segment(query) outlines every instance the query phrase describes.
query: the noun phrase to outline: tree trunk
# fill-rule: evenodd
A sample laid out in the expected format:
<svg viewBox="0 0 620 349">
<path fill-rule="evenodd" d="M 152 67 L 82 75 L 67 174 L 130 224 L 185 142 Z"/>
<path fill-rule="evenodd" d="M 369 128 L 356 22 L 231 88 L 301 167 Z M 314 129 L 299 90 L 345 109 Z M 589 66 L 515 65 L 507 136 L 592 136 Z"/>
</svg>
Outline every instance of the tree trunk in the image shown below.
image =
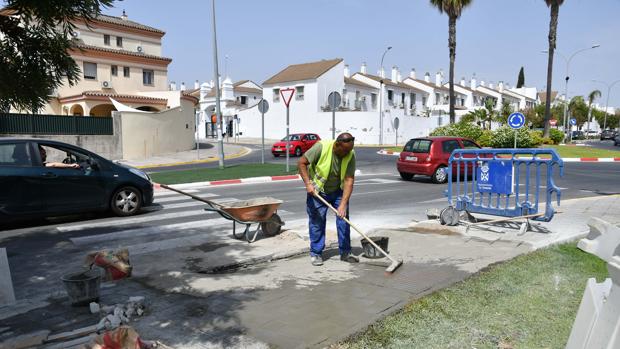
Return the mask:
<svg viewBox="0 0 620 349">
<path fill-rule="evenodd" d="M 454 81 L 454 66 L 455 60 L 456 38 L 456 24 L 457 16 L 449 16 L 449 44 L 450 56 L 449 79 L 449 101 L 450 105 L 449 109 L 450 115 L 450 123 L 455 123 L 455 104 Z"/>
<path fill-rule="evenodd" d="M 559 5 L 555 1 L 551 6 L 550 15 L 551 15 L 548 38 L 549 40 L 548 61 L 547 78 L 547 83 L 546 100 L 545 109 L 544 130 L 543 137 L 548 138 L 549 136 L 549 127 L 550 129 L 549 121 L 551 117 L 551 100 L 552 86 L 553 64 L 554 52 L 556 45 L 556 37 L 559 9 Z"/>
</svg>

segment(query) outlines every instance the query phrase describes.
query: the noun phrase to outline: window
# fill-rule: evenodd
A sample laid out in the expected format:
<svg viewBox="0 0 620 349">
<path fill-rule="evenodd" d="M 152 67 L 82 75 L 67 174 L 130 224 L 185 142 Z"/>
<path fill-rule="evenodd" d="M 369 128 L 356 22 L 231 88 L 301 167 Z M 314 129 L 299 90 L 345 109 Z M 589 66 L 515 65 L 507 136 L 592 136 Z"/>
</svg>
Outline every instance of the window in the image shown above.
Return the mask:
<svg viewBox="0 0 620 349">
<path fill-rule="evenodd" d="M 304 86 L 298 86 L 294 89 L 296 89 L 296 100 L 304 100 Z"/>
<path fill-rule="evenodd" d="M 377 108 L 377 94 L 375 93 L 371 93 L 371 100 L 372 108 L 375 109 Z"/>
<path fill-rule="evenodd" d="M 439 93 L 435 93 L 435 104 L 437 105 L 441 103 L 440 96 L 440 94 Z"/>
<path fill-rule="evenodd" d="M 110 35 L 106 34 L 104 34 L 104 45 L 105 45 L 109 46 L 110 44 Z"/>
<path fill-rule="evenodd" d="M 401 103 L 404 107 L 405 102 L 405 98 L 406 94 L 405 93 L 401 93 Z"/>
<path fill-rule="evenodd" d="M 117 36 L 116 39 L 116 46 L 119 47 L 123 47 L 123 38 Z"/>
<path fill-rule="evenodd" d="M 280 100 L 280 89 L 276 88 L 274 89 L 273 90 L 273 101 L 274 103 L 278 103 Z"/>
<path fill-rule="evenodd" d="M 410 93 L 410 104 L 409 108 L 412 109 L 415 107 L 416 100 L 416 96 L 415 93 Z"/>
<path fill-rule="evenodd" d="M 111 75 L 113 76 L 117 76 L 118 74 L 118 66 L 114 65 L 112 65 L 111 68 Z"/>
<path fill-rule="evenodd" d="M 427 102 L 427 99 L 424 95 L 422 98 L 422 106 L 426 106 Z"/>
<path fill-rule="evenodd" d="M 154 85 L 154 72 L 153 70 L 149 70 L 143 69 L 143 85 Z"/>
<path fill-rule="evenodd" d="M 442 151 L 445 153 L 452 153 L 452 151 L 456 149 L 460 149 L 460 145 L 459 145 L 458 141 L 454 140 L 447 140 L 442 142 Z"/>
<path fill-rule="evenodd" d="M 123 67 L 123 73 L 124 77 L 130 77 L 130 68 L 128 67 Z"/>
<path fill-rule="evenodd" d="M 246 105 L 247 103 L 247 96 L 241 96 L 240 99 L 240 104 L 242 105 Z"/>
<path fill-rule="evenodd" d="M 388 101 L 391 102 L 393 102 L 393 92 L 392 90 L 388 90 L 387 93 L 388 97 Z"/>
<path fill-rule="evenodd" d="M 0 144 L 0 166 L 32 166 L 32 161 L 27 143 L 7 143 L 5 144 Z"/>
<path fill-rule="evenodd" d="M 431 140 L 421 139 L 411 139 L 405 146 L 404 150 L 405 152 L 422 153 L 429 153 L 430 147 L 432 142 Z"/>
<path fill-rule="evenodd" d="M 480 147 L 478 145 L 471 141 L 467 140 L 463 140 L 463 144 L 465 149 L 480 149 Z"/>
<path fill-rule="evenodd" d="M 84 62 L 83 65 L 83 69 L 84 79 L 92 80 L 96 80 L 97 78 L 97 65 L 96 63 Z"/>
</svg>

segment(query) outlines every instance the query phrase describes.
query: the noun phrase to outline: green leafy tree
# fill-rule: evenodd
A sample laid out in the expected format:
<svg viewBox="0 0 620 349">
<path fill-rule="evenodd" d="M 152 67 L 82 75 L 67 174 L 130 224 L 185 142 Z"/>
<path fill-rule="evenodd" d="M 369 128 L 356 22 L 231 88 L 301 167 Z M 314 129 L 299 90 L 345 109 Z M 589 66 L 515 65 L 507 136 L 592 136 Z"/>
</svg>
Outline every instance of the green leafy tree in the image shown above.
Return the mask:
<svg viewBox="0 0 620 349">
<path fill-rule="evenodd" d="M 65 79 L 70 86 L 76 84 L 80 78 L 80 69 L 68 53 L 75 45 L 71 35 L 75 29 L 74 21 L 81 18 L 91 22 L 105 8 L 111 6 L 114 0 L 66 0 L 44 1 L 20 0 L 5 0 L 6 6 L 0 14 L 0 110 L 6 110 L 12 107 L 22 110 L 29 110 L 35 112 L 46 104 L 50 92 L 59 87 Z"/>
<path fill-rule="evenodd" d="M 512 106 L 507 101 L 503 100 L 502 103 L 501 110 L 497 121 L 500 122 L 504 123 L 506 122 L 508 117 L 512 114 L 514 110 Z"/>
<path fill-rule="evenodd" d="M 582 124 L 587 121 L 588 111 L 588 107 L 583 97 L 581 96 L 574 96 L 571 100 L 568 106 L 569 111 L 571 116 L 577 120 L 578 124 Z"/>
<path fill-rule="evenodd" d="M 454 69 L 456 46 L 456 24 L 457 20 L 461 15 L 464 8 L 471 4 L 472 0 L 430 0 L 430 3 L 438 9 L 442 13 L 447 13 L 449 20 L 449 43 L 450 65 L 449 72 L 450 116 L 450 123 L 455 123 L 455 103 L 454 80 Z"/>
<path fill-rule="evenodd" d="M 545 0 L 545 2 L 550 9 L 550 21 L 548 38 L 549 44 L 548 55 L 547 78 L 547 87 L 546 96 L 547 96 L 545 108 L 545 120 L 543 137 L 549 137 L 549 121 L 551 118 L 551 102 L 552 86 L 553 64 L 554 52 L 556 47 L 557 29 L 559 11 L 559 7 L 563 4 L 564 0 Z"/>
<path fill-rule="evenodd" d="M 518 76 L 518 80 L 516 88 L 520 88 L 524 86 L 525 84 L 524 67 L 521 67 Z"/>
</svg>

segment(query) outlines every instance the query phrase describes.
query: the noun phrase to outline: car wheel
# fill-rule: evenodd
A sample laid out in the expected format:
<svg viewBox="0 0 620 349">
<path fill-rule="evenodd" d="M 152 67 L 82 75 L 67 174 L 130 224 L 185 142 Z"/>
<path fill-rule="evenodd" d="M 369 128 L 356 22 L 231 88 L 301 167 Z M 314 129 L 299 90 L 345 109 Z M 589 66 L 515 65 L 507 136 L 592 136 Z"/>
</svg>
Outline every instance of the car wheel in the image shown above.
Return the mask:
<svg viewBox="0 0 620 349">
<path fill-rule="evenodd" d="M 300 147 L 297 147 L 295 150 L 295 156 L 300 157 L 302 155 L 302 151 Z"/>
<path fill-rule="evenodd" d="M 110 207 L 113 213 L 118 216 L 130 216 L 136 214 L 140 209 L 142 205 L 142 201 L 141 194 L 139 190 L 133 187 L 123 187 L 117 190 L 112 196 L 110 202 Z"/>
<path fill-rule="evenodd" d="M 406 181 L 409 181 L 413 179 L 414 175 L 415 174 L 409 173 L 399 172 L 402 179 Z"/>
<path fill-rule="evenodd" d="M 447 173 L 446 166 L 441 165 L 437 167 L 433 174 L 431 178 L 434 183 L 439 184 L 446 183 L 447 181 L 448 174 Z"/>
</svg>

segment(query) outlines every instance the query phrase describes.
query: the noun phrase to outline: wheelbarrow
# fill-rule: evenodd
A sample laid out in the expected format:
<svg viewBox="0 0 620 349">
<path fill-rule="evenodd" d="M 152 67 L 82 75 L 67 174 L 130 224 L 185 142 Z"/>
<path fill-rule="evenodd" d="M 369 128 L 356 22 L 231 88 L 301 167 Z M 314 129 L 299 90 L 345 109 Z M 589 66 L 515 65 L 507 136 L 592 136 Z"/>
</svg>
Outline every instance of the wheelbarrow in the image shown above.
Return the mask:
<svg viewBox="0 0 620 349">
<path fill-rule="evenodd" d="M 222 217 L 233 222 L 233 237 L 237 239 L 245 238 L 248 243 L 254 242 L 261 231 L 267 236 L 274 236 L 280 233 L 281 227 L 285 224 L 277 213 L 277 209 L 284 201 L 269 197 L 265 197 L 233 202 L 222 204 L 217 203 L 165 185 L 161 183 L 161 187 L 187 196 L 207 204 L 205 211 L 216 212 Z M 238 235 L 236 227 L 237 224 L 245 225 L 245 230 Z M 256 229 L 251 229 L 252 225 L 256 225 Z"/>
</svg>

